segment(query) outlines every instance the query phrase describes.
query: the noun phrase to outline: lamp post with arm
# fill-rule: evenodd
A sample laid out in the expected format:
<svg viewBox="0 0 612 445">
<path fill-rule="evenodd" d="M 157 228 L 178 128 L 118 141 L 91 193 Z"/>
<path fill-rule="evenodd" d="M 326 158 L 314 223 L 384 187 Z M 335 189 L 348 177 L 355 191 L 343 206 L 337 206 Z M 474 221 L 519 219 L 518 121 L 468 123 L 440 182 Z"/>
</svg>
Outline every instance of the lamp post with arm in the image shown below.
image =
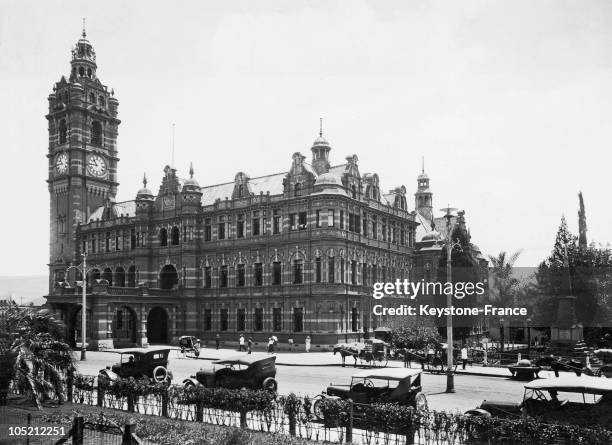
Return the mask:
<svg viewBox="0 0 612 445">
<path fill-rule="evenodd" d="M 87 314 L 86 305 L 87 273 L 89 272 L 86 262 L 87 252 L 83 252 L 83 261 L 80 265 L 76 266 L 69 266 L 66 271 L 67 271 L 73 268 L 81 272 L 82 276 L 82 300 L 81 321 L 82 339 L 81 352 L 81 356 L 80 360 L 82 361 L 86 360 L 86 318 Z"/>
<path fill-rule="evenodd" d="M 453 345 L 453 322 L 451 313 L 453 293 L 451 292 L 446 295 L 446 306 L 449 312 L 448 312 L 446 321 L 447 337 L 447 382 L 446 393 L 455 393 L 453 368 L 454 364 Z M 452 249 L 457 246 L 460 247 L 460 243 L 452 241 L 452 220 L 453 216 L 452 212 L 456 211 L 456 209 L 448 207 L 440 210 L 445 211 L 446 224 L 447 230 L 445 242 L 446 246 L 446 281 L 452 286 Z"/>
</svg>

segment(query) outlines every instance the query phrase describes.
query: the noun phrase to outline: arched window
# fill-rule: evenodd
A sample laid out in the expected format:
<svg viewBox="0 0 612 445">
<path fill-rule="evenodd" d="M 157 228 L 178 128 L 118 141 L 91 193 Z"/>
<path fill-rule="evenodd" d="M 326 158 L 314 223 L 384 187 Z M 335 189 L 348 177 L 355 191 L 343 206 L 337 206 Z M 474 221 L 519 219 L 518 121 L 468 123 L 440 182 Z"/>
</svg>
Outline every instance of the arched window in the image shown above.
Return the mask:
<svg viewBox="0 0 612 445">
<path fill-rule="evenodd" d="M 89 92 L 89 102 L 95 104 L 96 102 L 95 95 L 92 91 L 90 94 Z"/>
<path fill-rule="evenodd" d="M 67 142 L 67 128 L 66 119 L 61 119 L 59 125 L 59 143 L 62 144 Z"/>
<path fill-rule="evenodd" d="M 300 190 L 301 186 L 300 183 L 296 183 L 294 186 L 294 196 L 300 196 Z"/>
<path fill-rule="evenodd" d="M 178 245 L 180 241 L 180 232 L 178 228 L 176 226 L 172 228 L 171 233 L 171 241 L 172 245 Z"/>
<path fill-rule="evenodd" d="M 130 287 L 136 287 L 136 269 L 134 265 L 133 265 L 128 268 L 127 277 L 127 286 Z"/>
<path fill-rule="evenodd" d="M 104 96 L 100 95 L 98 99 L 98 104 L 103 107 L 105 106 L 105 100 Z"/>
<path fill-rule="evenodd" d="M 95 120 L 92 124 L 91 131 L 91 143 L 94 144 L 101 145 L 102 143 L 102 126 L 100 122 Z"/>
<path fill-rule="evenodd" d="M 121 287 L 125 287 L 125 271 L 122 267 L 118 267 L 115 272 L 115 286 Z"/>
<path fill-rule="evenodd" d="M 244 191 L 244 187 L 241 183 L 238 187 L 238 196 L 236 197 L 240 198 L 243 197 Z"/>
<path fill-rule="evenodd" d="M 168 242 L 168 237 L 167 230 L 164 228 L 163 227 L 160 231 L 159 238 L 161 247 L 162 246 L 167 246 Z"/>
<path fill-rule="evenodd" d="M 106 268 L 103 273 L 102 278 L 103 279 L 107 281 L 110 286 L 112 286 L 113 282 L 113 274 L 111 269 L 110 268 Z"/>
<path fill-rule="evenodd" d="M 356 199 L 356 186 L 353 184 L 351 187 L 352 198 L 355 199 Z"/>
<path fill-rule="evenodd" d="M 92 72 L 91 68 L 88 68 L 87 73 L 88 77 L 92 78 L 90 77 L 92 77 Z"/>
<path fill-rule="evenodd" d="M 165 265 L 160 272 L 159 278 L 160 288 L 163 289 L 172 289 L 178 282 L 178 274 L 176 268 L 172 265 Z"/>
<path fill-rule="evenodd" d="M 85 71 L 84 67 L 79 67 L 79 76 L 83 76 L 85 75 Z"/>
<path fill-rule="evenodd" d="M 96 280 L 100 279 L 100 272 L 98 269 L 94 269 L 89 272 L 87 281 L 90 286 Z"/>
</svg>

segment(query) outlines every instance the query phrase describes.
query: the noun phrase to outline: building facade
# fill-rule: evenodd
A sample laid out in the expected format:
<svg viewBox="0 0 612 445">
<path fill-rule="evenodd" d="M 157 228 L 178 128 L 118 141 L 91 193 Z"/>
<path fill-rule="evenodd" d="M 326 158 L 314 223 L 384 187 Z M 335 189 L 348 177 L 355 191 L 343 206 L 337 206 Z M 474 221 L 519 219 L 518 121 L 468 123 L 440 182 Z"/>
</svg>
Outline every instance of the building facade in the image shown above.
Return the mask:
<svg viewBox="0 0 612 445">
<path fill-rule="evenodd" d="M 49 135 L 50 249 L 48 306 L 67 324 L 69 340 L 80 338 L 82 275 L 78 267 L 86 253 L 86 273 L 88 342 L 92 348 L 174 342 L 181 335 L 193 335 L 211 341 L 218 333 L 223 341 L 236 341 L 240 332 L 261 343 L 273 333 L 283 342 L 290 336 L 299 344 L 309 335 L 315 348 L 357 338 L 382 322 L 372 315 L 372 283 L 405 279 L 435 278 L 440 245 L 428 179 L 423 172 L 419 177 L 414 209 L 409 209 L 404 185 L 384 193 L 377 173 L 361 173 L 357 155 L 346 156 L 344 163 L 331 165 L 331 146 L 321 132 L 312 145 L 310 164 L 300 152 L 292 154 L 288 171 L 254 178 L 243 172 L 236 173 L 232 182 L 200 187 L 191 166 L 188 180 L 179 179 L 175 168 L 166 165 L 157 194 L 148 189 L 146 177 L 134 200 L 117 203 L 117 166 L 118 102 L 112 91 L 98 80 L 95 53 L 84 32 L 72 53 L 70 78 L 62 77 L 49 97 Z"/>
</svg>

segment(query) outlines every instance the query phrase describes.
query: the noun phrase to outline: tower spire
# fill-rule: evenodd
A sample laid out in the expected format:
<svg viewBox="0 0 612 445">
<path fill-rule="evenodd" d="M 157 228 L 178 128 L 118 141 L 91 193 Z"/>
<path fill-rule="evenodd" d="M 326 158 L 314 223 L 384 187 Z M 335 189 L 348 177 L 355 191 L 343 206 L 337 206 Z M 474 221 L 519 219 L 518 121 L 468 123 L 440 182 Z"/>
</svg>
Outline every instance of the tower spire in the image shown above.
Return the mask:
<svg viewBox="0 0 612 445">
<path fill-rule="evenodd" d="M 147 184 L 148 180 L 147 182 L 146 171 L 143 175 L 143 185 L 145 189 L 147 186 Z"/>
<path fill-rule="evenodd" d="M 426 173 L 424 171 L 424 156 L 422 156 L 422 174 Z"/>
<path fill-rule="evenodd" d="M 190 162 L 190 168 L 189 170 L 190 178 L 193 178 L 194 173 L 193 164 L 194 163 Z"/>
<path fill-rule="evenodd" d="M 82 37 L 85 38 L 86 38 L 86 19 L 84 16 L 82 19 L 83 26 L 82 27 Z"/>
<path fill-rule="evenodd" d="M 319 134 L 321 138 L 323 135 L 323 119 L 324 118 L 320 117 L 320 130 Z"/>
</svg>

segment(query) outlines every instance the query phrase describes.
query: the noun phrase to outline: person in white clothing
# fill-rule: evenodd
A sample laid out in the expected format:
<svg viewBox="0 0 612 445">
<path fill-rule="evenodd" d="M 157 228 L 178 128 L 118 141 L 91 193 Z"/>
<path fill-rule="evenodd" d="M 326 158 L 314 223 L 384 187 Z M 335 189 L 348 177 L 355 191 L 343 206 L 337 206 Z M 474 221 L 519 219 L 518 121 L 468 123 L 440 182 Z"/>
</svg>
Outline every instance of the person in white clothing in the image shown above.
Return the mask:
<svg viewBox="0 0 612 445">
<path fill-rule="evenodd" d="M 464 345 L 461 350 L 462 368 L 463 369 L 465 370 L 468 359 L 468 351 L 466 346 Z"/>
<path fill-rule="evenodd" d="M 311 340 L 310 336 L 307 336 L 305 340 L 305 348 L 306 352 L 310 352 L 311 344 Z"/>
</svg>

